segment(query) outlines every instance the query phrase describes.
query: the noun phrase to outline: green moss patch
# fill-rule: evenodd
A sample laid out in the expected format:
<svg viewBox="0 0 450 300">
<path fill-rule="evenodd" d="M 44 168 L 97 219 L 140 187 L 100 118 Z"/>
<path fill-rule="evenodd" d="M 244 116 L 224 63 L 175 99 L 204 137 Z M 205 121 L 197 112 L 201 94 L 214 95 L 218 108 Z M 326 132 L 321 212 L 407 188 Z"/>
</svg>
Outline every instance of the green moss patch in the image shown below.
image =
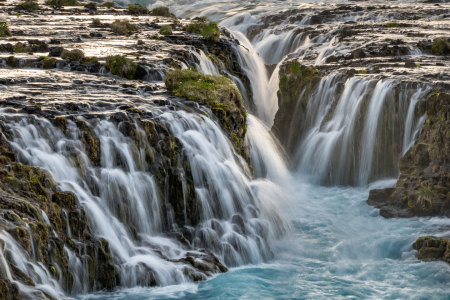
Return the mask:
<svg viewBox="0 0 450 300">
<path fill-rule="evenodd" d="M 64 50 L 61 55 L 61 58 L 64 59 L 76 60 L 80 61 L 85 55 L 83 51 L 78 49 L 73 49 L 75 50 Z"/>
<path fill-rule="evenodd" d="M 176 17 L 174 14 L 170 13 L 170 11 L 168 7 L 156 7 L 158 8 L 154 8 L 150 13 L 151 16 L 155 16 L 166 17 L 174 18 Z"/>
<path fill-rule="evenodd" d="M 73 49 L 75 50 L 64 50 L 61 55 L 62 60 L 63 59 L 67 59 L 79 61 L 84 64 L 89 64 L 98 62 L 98 58 L 94 56 L 92 57 L 86 57 L 83 51 L 78 49 Z"/>
<path fill-rule="evenodd" d="M 96 18 L 92 19 L 92 25 L 94 25 L 96 27 L 103 27 L 106 25 L 104 24 L 103 24 L 99 18 Z"/>
<path fill-rule="evenodd" d="M 220 39 L 220 34 L 219 29 L 216 23 L 210 23 L 210 24 L 206 26 L 202 33 L 203 37 L 207 40 L 218 42 Z"/>
<path fill-rule="evenodd" d="M 387 22 L 386 25 L 386 27 L 391 28 L 400 27 L 400 25 L 398 23 L 394 22 Z"/>
<path fill-rule="evenodd" d="M 26 2 L 21 2 L 20 4 L 16 6 L 16 9 L 21 10 L 32 11 L 39 10 L 40 8 L 39 4 L 35 1 L 24 1 Z"/>
<path fill-rule="evenodd" d="M 0 37 L 7 37 L 12 36 L 12 34 L 10 30 L 9 31 L 8 23 L 6 22 L 0 22 Z"/>
<path fill-rule="evenodd" d="M 150 11 L 145 7 L 139 4 L 128 4 L 128 11 L 132 14 L 134 14 L 141 15 L 139 14 L 146 15 L 150 14 Z"/>
<path fill-rule="evenodd" d="M 229 110 L 233 110 L 237 109 L 244 113 L 245 113 L 245 109 L 242 103 L 242 98 L 235 84 L 229 78 L 222 76 L 215 76 L 205 75 L 189 70 L 176 70 L 167 73 L 165 81 L 166 87 L 170 90 L 172 90 L 175 96 L 181 97 L 185 97 L 191 100 L 201 101 L 204 100 L 210 108 L 221 108 Z"/>
<path fill-rule="evenodd" d="M 220 32 L 218 27 L 216 23 L 212 22 L 209 22 L 205 20 L 206 21 L 199 21 L 183 26 L 182 30 L 187 31 L 185 32 L 193 33 L 202 34 L 203 37 L 208 40 L 216 41 L 216 42 L 220 40 Z"/>
<path fill-rule="evenodd" d="M 169 25 L 168 25 L 161 27 L 161 28 L 159 32 L 160 34 L 165 35 L 170 35 L 174 32 L 172 32 L 172 27 Z"/>
<path fill-rule="evenodd" d="M 20 42 L 19 42 L 15 44 L 13 48 L 13 51 L 19 53 L 26 53 L 31 52 L 31 48 L 24 44 Z"/>
<path fill-rule="evenodd" d="M 130 59 L 128 57 L 127 59 L 125 55 L 116 55 L 112 56 L 108 56 L 106 59 L 106 68 L 114 75 L 129 79 L 129 80 L 133 79 L 134 76 L 137 68 L 137 64 Z"/>
<path fill-rule="evenodd" d="M 438 55 L 449 54 L 450 52 L 450 39 L 443 37 L 439 38 L 437 38 L 433 40 L 432 47 L 431 49 L 433 54 Z"/>
<path fill-rule="evenodd" d="M 192 33 L 202 34 L 203 31 L 207 25 L 207 23 L 205 22 L 196 22 L 183 26 L 182 30 L 187 32 Z"/>
<path fill-rule="evenodd" d="M 57 59 L 53 57 L 45 57 L 41 60 L 40 58 L 40 61 L 43 65 L 45 69 L 51 69 L 56 67 L 56 65 Z"/>
<path fill-rule="evenodd" d="M 307 89 L 305 93 L 303 99 L 300 99 L 306 108 L 308 94 L 311 87 L 315 85 L 320 79 L 318 70 L 311 67 L 307 67 L 300 65 L 297 61 L 293 61 L 290 65 L 287 73 L 283 75 L 280 79 L 280 90 L 283 96 L 283 103 L 297 102 L 298 98 L 304 89 Z"/>
<path fill-rule="evenodd" d="M 216 116 L 222 126 L 229 135 L 231 141 L 237 152 L 246 159 L 249 159 L 248 151 L 244 144 L 244 139 L 246 132 L 246 123 L 247 113 L 243 103 L 242 97 L 238 89 L 231 79 L 223 76 L 214 76 L 201 74 L 190 70 L 175 70 L 167 73 L 165 79 L 166 88 L 172 91 L 175 96 L 189 98 L 187 99 L 204 103 Z"/>
<path fill-rule="evenodd" d="M 136 32 L 138 31 L 138 27 L 134 24 L 130 23 L 129 20 L 125 19 L 120 19 L 122 20 L 117 20 L 112 23 L 111 26 L 112 31 L 118 34 L 123 35 L 132 34 L 130 33 Z"/>
</svg>

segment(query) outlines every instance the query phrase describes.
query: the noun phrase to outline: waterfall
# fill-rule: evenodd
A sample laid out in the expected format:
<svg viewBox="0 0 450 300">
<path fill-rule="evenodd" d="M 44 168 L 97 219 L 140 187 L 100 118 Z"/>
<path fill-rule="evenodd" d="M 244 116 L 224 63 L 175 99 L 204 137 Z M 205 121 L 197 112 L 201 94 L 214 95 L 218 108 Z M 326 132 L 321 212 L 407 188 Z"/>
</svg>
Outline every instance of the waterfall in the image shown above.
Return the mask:
<svg viewBox="0 0 450 300">
<path fill-rule="evenodd" d="M 286 184 L 290 176 L 286 163 L 286 159 L 281 147 L 273 136 L 269 132 L 268 128 L 260 121 L 255 117 L 251 115 L 248 115 L 248 129 L 246 137 L 246 142 L 250 150 L 251 164 L 254 170 L 256 177 L 261 178 L 266 178 L 272 181 L 281 184 Z"/>
<path fill-rule="evenodd" d="M 277 101 L 278 81 L 278 76 L 273 76 L 272 80 L 268 73 L 265 64 L 247 38 L 241 33 L 237 31 L 233 31 L 233 32 L 242 44 L 234 47 L 235 52 L 237 55 L 239 64 L 249 78 L 251 83 L 251 88 L 253 97 L 253 103 L 248 107 L 249 111 L 264 122 L 269 126 L 273 125 L 273 120 L 278 107 Z"/>
<path fill-rule="evenodd" d="M 359 185 L 363 185 L 368 184 L 369 178 L 371 171 L 373 160 L 374 143 L 376 138 L 380 114 L 388 93 L 391 92 L 392 82 L 388 81 L 378 81 L 371 98 L 366 116 L 366 120 L 363 131 L 362 136 L 359 176 Z"/>
<path fill-rule="evenodd" d="M 415 109 L 420 97 L 421 97 L 432 90 L 427 86 L 426 86 L 418 89 L 417 92 L 412 95 L 409 106 L 408 107 L 407 116 L 405 124 L 405 131 L 404 135 L 402 155 L 404 155 L 408 150 L 408 149 L 412 147 L 414 143 L 419 137 L 419 133 L 426 119 L 426 115 L 421 116 L 418 121 L 416 120 L 415 113 Z"/>
<path fill-rule="evenodd" d="M 36 263 L 31 261 L 29 256 L 24 250 L 8 233 L 0 232 L 0 237 L 5 243 L 6 250 L 10 256 L 10 261 L 21 271 L 32 279 L 35 284 L 36 289 L 30 287 L 12 279 L 11 273 L 8 266 L 6 265 L 7 278 L 19 285 L 21 295 L 27 296 L 31 299 L 36 299 L 43 300 L 48 299 L 38 290 L 41 290 L 52 297 L 58 299 L 64 296 L 63 290 L 59 282 L 52 278 L 52 277 L 48 270 L 40 263 Z"/>
<path fill-rule="evenodd" d="M 419 128 L 423 122 L 423 117 L 415 115 L 415 107 L 420 97 L 430 89 L 425 86 L 413 87 L 409 85 L 405 87 L 398 86 L 388 80 L 377 80 L 359 77 L 352 77 L 343 84 L 341 75 L 332 74 L 322 79 L 316 90 L 309 97 L 305 113 L 298 117 L 305 118 L 301 123 L 302 128 L 290 128 L 290 137 L 295 130 L 300 132 L 300 142 L 295 158 L 298 172 L 309 174 L 319 182 L 326 184 L 353 185 L 365 185 L 376 179 L 398 176 L 397 162 L 400 157 L 417 137 Z M 339 94 L 339 88 L 343 85 L 343 90 Z"/>
<path fill-rule="evenodd" d="M 209 57 L 206 56 L 204 52 L 200 50 L 200 54 L 196 52 L 195 51 L 191 52 L 197 59 L 199 63 L 195 63 L 197 71 L 201 73 L 202 73 L 206 75 L 213 75 L 220 76 L 220 72 L 218 68 Z"/>
<path fill-rule="evenodd" d="M 86 154 L 76 122 L 68 120 L 66 133 L 62 132 L 47 120 L 34 117 L 26 117 L 3 114 L 9 120 L 6 124 L 14 139 L 9 141 L 18 153 L 19 161 L 48 170 L 62 191 L 69 191 L 75 193 L 78 202 L 86 212 L 90 227 L 94 235 L 105 238 L 109 243 L 118 272 L 119 285 L 129 287 L 143 284 L 149 269 L 153 271 L 157 285 L 168 285 L 191 281 L 185 270 L 188 266 L 174 262 L 191 249 L 165 236 L 163 226 L 164 216 L 161 209 L 165 202 L 158 190 L 154 177 L 142 157 L 146 154 L 145 131 L 137 129 L 142 138 L 139 147 L 121 132 L 121 126 L 104 119 L 90 124 L 100 141 L 101 159 L 99 167 L 95 167 Z M 283 231 L 283 224 L 278 216 L 276 204 L 272 200 L 284 193 L 268 181 L 251 181 L 246 163 L 234 151 L 232 144 L 219 127 L 209 118 L 179 111 L 161 114 L 161 118 L 183 145 L 190 164 L 195 186 L 195 192 L 201 204 L 202 212 L 201 226 L 193 230 L 193 249 L 205 248 L 210 250 L 230 267 L 251 263 L 260 263 L 272 258 L 272 254 L 267 243 L 270 239 L 280 236 Z M 84 262 L 78 259 L 69 249 L 65 249 L 74 278 L 73 293 L 83 293 L 87 291 Z M 131 233 L 130 228 L 137 231 L 139 240 Z M 166 219 L 171 222 L 169 206 Z"/>
</svg>

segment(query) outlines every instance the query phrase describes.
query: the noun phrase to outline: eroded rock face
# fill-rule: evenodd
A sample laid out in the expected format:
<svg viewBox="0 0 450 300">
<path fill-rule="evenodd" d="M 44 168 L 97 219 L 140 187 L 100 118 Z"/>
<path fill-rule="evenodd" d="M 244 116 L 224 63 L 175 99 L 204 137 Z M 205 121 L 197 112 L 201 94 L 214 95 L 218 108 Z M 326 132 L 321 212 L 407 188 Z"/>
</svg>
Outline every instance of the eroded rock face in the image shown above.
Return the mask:
<svg viewBox="0 0 450 300">
<path fill-rule="evenodd" d="M 436 91 L 427 99 L 419 103 L 417 109 L 419 114 L 426 114 L 427 118 L 423 126 L 420 138 L 399 161 L 399 166 L 401 173 L 395 189 L 388 189 L 384 190 L 380 200 L 375 204 L 369 197 L 368 204 L 380 208 L 380 214 L 385 217 L 439 216 L 450 216 L 450 204 L 448 180 L 449 169 L 448 160 L 449 155 L 448 151 L 449 147 L 448 138 L 450 134 L 448 127 L 448 112 L 450 101 L 450 94 Z M 371 191 L 371 195 L 376 192 Z"/>
<path fill-rule="evenodd" d="M 279 108 L 277 112 L 272 130 L 289 153 L 293 154 L 302 136 L 301 135 L 303 124 L 305 117 L 309 94 L 316 86 L 319 82 L 321 78 L 319 72 L 316 68 L 301 65 L 295 60 L 284 63 L 279 72 L 280 80 L 278 95 L 278 104 Z M 294 131 L 293 135 L 289 134 Z"/>
</svg>

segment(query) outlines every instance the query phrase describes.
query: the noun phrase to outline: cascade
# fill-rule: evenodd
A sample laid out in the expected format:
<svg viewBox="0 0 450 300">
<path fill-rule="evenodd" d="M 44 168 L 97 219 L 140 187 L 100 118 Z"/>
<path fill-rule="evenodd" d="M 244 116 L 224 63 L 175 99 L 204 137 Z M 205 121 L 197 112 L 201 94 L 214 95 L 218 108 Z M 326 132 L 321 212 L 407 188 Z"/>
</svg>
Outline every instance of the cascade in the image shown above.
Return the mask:
<svg viewBox="0 0 450 300">
<path fill-rule="evenodd" d="M 448 297 L 449 270 L 444 262 L 433 262 L 429 268 L 417 263 L 417 251 L 411 248 L 412 242 L 422 235 L 447 236 L 448 222 L 440 218 L 384 220 L 379 210 L 365 204 L 371 190 L 399 186 L 399 161 L 417 142 L 425 125 L 424 102 L 434 88 L 448 88 L 447 65 L 440 55 L 431 55 L 431 45 L 414 31 L 421 30 L 429 36 L 444 33 L 440 29 L 430 33 L 430 19 L 438 23 L 446 11 L 437 5 L 430 14 L 422 13 L 429 5 L 396 4 L 399 13 L 386 13 L 386 5 L 377 3 L 298 3 L 294 1 L 257 1 L 249 3 L 233 0 L 138 0 L 149 8 L 168 6 L 179 18 L 205 16 L 226 28 L 222 41 L 193 47 L 192 36 L 177 33 L 136 49 L 157 53 L 159 44 L 167 46 L 163 60 L 171 62 L 145 65 L 143 80 L 158 83 L 144 86 L 142 82 L 117 80 L 121 92 L 128 93 L 133 100 L 101 96 L 101 101 L 86 100 L 86 110 L 64 115 L 64 130 L 49 111 L 37 113 L 22 104 L 0 109 L 0 125 L 19 162 L 47 171 L 58 185 L 52 186 L 51 193 L 73 196 L 76 209 L 61 209 L 60 229 L 55 223 L 53 214 L 40 209 L 34 222 L 49 228 L 49 248 L 60 246 L 69 267 L 41 259 L 38 239 L 39 229 L 21 215 L 11 223 L 23 225 L 32 244 L 22 243 L 9 231 L 0 231 L 0 275 L 19 288 L 23 299 L 46 299 L 44 293 L 56 299 L 74 297 L 78 299 L 229 298 L 407 298 Z M 173 97 L 161 86 L 167 70 L 174 68 L 172 58 L 182 70 L 193 67 L 201 74 L 230 77 L 242 94 L 248 111 L 245 140 L 251 165 L 236 152 L 232 133 L 219 126 L 219 116 L 202 104 Z M 294 116 L 286 122 L 285 140 L 282 146 L 271 131 L 278 108 L 280 71 L 296 75 L 302 72 L 285 68 L 294 60 L 303 68 L 319 69 L 317 81 L 298 93 L 287 108 Z M 105 80 L 85 81 L 80 85 L 73 80 L 70 84 L 87 94 L 110 85 Z M 210 55 L 224 44 L 232 50 L 226 64 Z M 116 269 L 110 286 L 103 286 L 99 277 L 108 266 Z M 16 278 L 19 271 L 36 284 L 34 289 Z M 103 66 L 96 75 L 116 81 Z M 224 276 L 212 276 L 223 271 L 219 266 L 235 269 Z M 399 22 L 400 32 L 387 25 L 387 21 Z M 186 39 L 190 43 L 181 54 L 176 52 Z M 228 33 L 239 41 L 226 45 Z M 84 231 L 74 219 L 88 222 Z M 18 59 L 18 67 L 26 67 L 26 60 Z M 151 134 L 144 122 L 154 124 Z M 63 279 L 63 274 L 71 276 L 70 284 Z M 173 27 L 180 31 L 182 24 L 173 23 Z M 15 88 L 1 83 L 2 90 Z M 98 156 L 90 153 L 97 146 Z M 66 65 L 64 72 L 75 71 Z M 423 28 L 419 20 L 428 20 Z M 421 10 L 417 20 L 414 10 Z M 399 38 L 408 31 L 407 39 Z M 7 60 L 0 59 L 5 69 Z M 98 145 L 88 138 L 98 139 Z M 192 284 L 207 279 L 206 283 Z"/>
<path fill-rule="evenodd" d="M 425 86 L 413 87 L 409 85 L 401 87 L 388 80 L 374 80 L 366 78 L 353 77 L 343 82 L 344 78 L 337 74 L 331 74 L 323 79 L 319 84 L 316 91 L 309 96 L 305 112 L 298 115 L 305 118 L 300 127 L 291 127 L 289 135 L 292 141 L 294 132 L 300 132 L 300 136 L 295 139 L 300 142 L 296 155 L 297 171 L 311 175 L 318 181 L 325 184 L 352 185 L 365 185 L 374 180 L 389 177 L 397 177 L 399 172 L 396 166 L 398 159 L 418 136 L 418 131 L 422 126 L 424 117 L 415 115 L 415 107 L 420 97 L 425 95 L 431 90 Z M 342 85 L 344 90 L 337 96 Z"/>
<path fill-rule="evenodd" d="M 33 299 L 46 299 L 44 295 L 38 290 L 41 290 L 47 294 L 55 298 L 62 298 L 64 294 L 63 289 L 58 281 L 52 278 L 52 277 L 48 270 L 40 263 L 32 262 L 20 245 L 7 233 L 0 233 L 0 238 L 5 241 L 5 247 L 4 254 L 6 250 L 11 257 L 11 261 L 15 264 L 14 265 L 32 279 L 36 286 L 37 290 L 30 287 L 18 281 L 13 280 L 11 273 L 7 264 L 5 267 L 7 271 L 8 278 L 18 285 L 22 293 Z"/>
<path fill-rule="evenodd" d="M 98 122 L 93 129 L 100 141 L 101 157 L 100 167 L 95 167 L 84 151 L 79 130 L 74 122 L 69 121 L 65 134 L 44 119 L 28 118 L 17 119 L 9 115 L 2 115 L 8 118 L 7 126 L 14 138 L 10 142 L 19 154 L 19 161 L 50 171 L 62 191 L 72 191 L 86 212 L 88 221 L 95 235 L 106 239 L 113 254 L 113 260 L 118 269 L 120 285 L 131 287 L 144 284 L 151 269 L 158 285 L 176 284 L 192 280 L 186 275 L 185 266 L 171 262 L 184 255 L 189 249 L 178 242 L 164 236 L 162 207 L 166 205 L 168 222 L 172 224 L 174 231 L 177 227 L 170 213 L 170 205 L 164 203 L 159 193 L 153 174 L 149 173 L 144 159 L 146 146 L 142 144 L 138 149 L 120 130 L 121 126 L 106 120 Z M 164 120 L 184 146 L 194 180 L 195 190 L 201 204 L 202 215 L 200 227 L 190 229 L 194 237 L 192 248 L 208 248 L 229 266 L 263 262 L 273 257 L 267 242 L 283 233 L 283 228 L 275 203 L 267 199 L 269 192 L 283 194 L 268 181 L 251 182 L 246 163 L 234 153 L 231 143 L 216 124 L 208 118 L 181 112 L 163 113 L 160 118 Z M 87 292 L 85 262 L 79 260 L 70 249 L 66 249 L 74 282 L 70 292 L 77 294 Z M 136 230 L 139 238 L 134 237 L 129 228 Z M 139 130 L 143 137 L 140 143 L 145 142 L 145 131 Z M 66 228 L 70 232 L 68 222 Z"/>
</svg>

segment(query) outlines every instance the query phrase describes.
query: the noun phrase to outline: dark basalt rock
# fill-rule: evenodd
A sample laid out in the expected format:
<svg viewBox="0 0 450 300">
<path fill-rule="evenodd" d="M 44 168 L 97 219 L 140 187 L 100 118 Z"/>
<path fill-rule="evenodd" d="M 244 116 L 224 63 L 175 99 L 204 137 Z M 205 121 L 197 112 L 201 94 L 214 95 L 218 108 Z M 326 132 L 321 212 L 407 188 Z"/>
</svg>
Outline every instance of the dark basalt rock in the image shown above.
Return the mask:
<svg viewBox="0 0 450 300">
<path fill-rule="evenodd" d="M 52 49 L 51 49 L 49 53 L 49 56 L 56 57 L 60 57 L 62 53 L 64 50 L 64 48 L 62 47 L 56 47 Z"/>
<path fill-rule="evenodd" d="M 286 151 L 291 154 L 295 151 L 295 147 L 300 138 L 300 135 L 309 94 L 320 81 L 319 70 L 314 68 L 301 65 L 296 61 L 292 60 L 284 63 L 280 68 L 279 74 L 280 78 L 280 89 L 278 92 L 278 104 L 279 108 L 275 116 L 274 124 L 271 130 L 278 138 L 282 145 L 286 146 Z M 297 136 L 290 139 L 289 133 L 291 127 L 296 128 Z M 304 97 L 299 99 L 302 92 Z"/>
<path fill-rule="evenodd" d="M 385 188 L 387 189 L 382 189 L 372 190 L 370 191 L 368 201 L 367 199 L 367 204 L 376 208 L 380 208 L 388 203 L 388 200 L 395 190 L 395 188 Z"/>
<path fill-rule="evenodd" d="M 448 177 L 450 173 L 449 154 L 450 145 L 447 137 L 450 136 L 449 125 L 450 94 L 439 92 L 435 92 L 426 100 L 419 102 L 417 109 L 419 114 L 427 113 L 427 118 L 422 129 L 421 137 L 415 144 L 399 161 L 400 177 L 394 190 L 388 189 L 382 193 L 377 190 L 371 191 L 367 203 L 380 209 L 380 214 L 385 217 L 440 216 L 450 216 L 450 187 L 448 183 Z"/>
</svg>

